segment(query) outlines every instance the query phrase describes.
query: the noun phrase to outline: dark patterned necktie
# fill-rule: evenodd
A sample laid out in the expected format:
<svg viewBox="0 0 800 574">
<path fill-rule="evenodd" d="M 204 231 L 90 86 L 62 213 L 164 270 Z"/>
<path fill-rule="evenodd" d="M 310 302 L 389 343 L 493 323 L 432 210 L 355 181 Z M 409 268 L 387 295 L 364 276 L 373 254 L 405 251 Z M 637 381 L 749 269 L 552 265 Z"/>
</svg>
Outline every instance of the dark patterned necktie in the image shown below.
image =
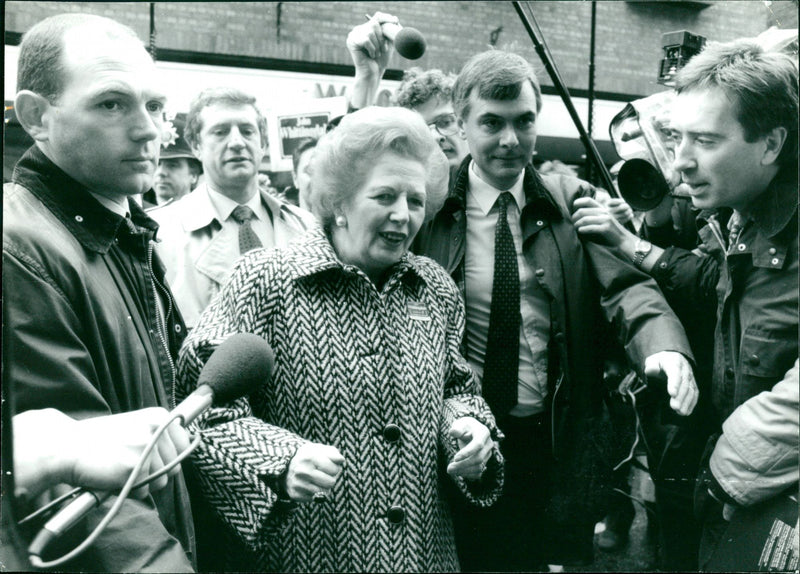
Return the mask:
<svg viewBox="0 0 800 574">
<path fill-rule="evenodd" d="M 495 258 L 490 316 L 483 379 L 483 395 L 495 415 L 499 417 L 505 416 L 517 402 L 517 393 L 519 362 L 519 336 L 521 320 L 519 271 L 517 261 L 517 255 L 507 217 L 507 205 L 513 198 L 509 192 L 504 192 L 498 197 L 499 211 L 495 234 Z"/>
<path fill-rule="evenodd" d="M 262 247 L 262 243 L 252 228 L 251 221 L 256 217 L 252 210 L 247 206 L 243 205 L 239 205 L 232 211 L 232 216 L 239 225 L 239 242 L 240 254 L 244 254 L 253 249 Z"/>
</svg>

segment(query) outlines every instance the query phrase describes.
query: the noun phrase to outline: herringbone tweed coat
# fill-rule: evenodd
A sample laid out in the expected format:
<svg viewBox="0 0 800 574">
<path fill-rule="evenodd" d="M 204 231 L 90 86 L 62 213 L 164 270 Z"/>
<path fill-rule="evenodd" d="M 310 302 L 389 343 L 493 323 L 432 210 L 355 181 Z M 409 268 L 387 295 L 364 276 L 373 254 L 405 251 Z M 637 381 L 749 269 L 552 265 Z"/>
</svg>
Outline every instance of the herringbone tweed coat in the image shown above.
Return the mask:
<svg viewBox="0 0 800 574">
<path fill-rule="evenodd" d="M 428 259 L 408 254 L 398 263 L 380 292 L 358 268 L 340 263 L 322 230 L 316 228 L 301 241 L 287 248 L 253 251 L 240 260 L 231 279 L 204 313 L 183 347 L 179 361 L 181 395 L 189 394 L 206 359 L 219 343 L 234 333 L 247 332 L 263 336 L 276 351 L 273 375 L 254 396 L 206 412 L 199 420 L 204 442 L 194 455 L 204 493 L 222 517 L 258 555 L 252 569 L 283 572 L 342 571 L 380 572 L 453 571 L 458 569 L 451 520 L 441 481 L 452 480 L 444 470 L 458 446 L 446 435 L 455 418 L 471 415 L 488 426 L 496 439 L 499 435 L 491 412 L 477 392 L 474 376 L 458 350 L 464 327 L 464 307 L 454 282 L 439 265 Z M 327 503 L 298 504 L 279 502 L 274 483 L 304 440 L 337 446 L 347 461 Z M 496 446 L 488 469 L 479 484 L 456 480 L 461 492 L 477 505 L 492 505 L 502 489 L 502 458 Z M 400 439 L 392 442 L 383 430 L 392 423 L 400 428 Z M 404 519 L 397 524 L 398 507 Z"/>
</svg>

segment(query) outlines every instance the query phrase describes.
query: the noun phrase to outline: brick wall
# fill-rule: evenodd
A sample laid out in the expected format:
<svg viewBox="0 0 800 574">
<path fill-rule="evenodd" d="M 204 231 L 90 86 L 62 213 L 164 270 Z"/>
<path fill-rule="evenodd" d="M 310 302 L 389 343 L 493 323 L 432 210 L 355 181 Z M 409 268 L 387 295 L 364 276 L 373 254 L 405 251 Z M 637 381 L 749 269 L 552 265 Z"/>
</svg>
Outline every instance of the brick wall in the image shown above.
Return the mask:
<svg viewBox="0 0 800 574">
<path fill-rule="evenodd" d="M 424 57 L 412 63 L 395 55 L 389 67 L 402 70 L 414 65 L 457 71 L 469 56 L 488 47 L 492 31 L 500 29 L 496 44 L 500 48 L 517 50 L 534 62 L 541 73 L 543 85 L 552 85 L 517 14 L 509 2 L 428 1 L 422 2 L 156 2 L 157 46 L 161 48 L 327 64 L 351 65 L 344 43 L 349 28 L 364 20 L 364 14 L 379 10 L 397 15 L 404 25 L 418 28 L 427 39 L 428 49 Z M 750 1 L 686 2 L 679 0 L 655 2 L 605 0 L 596 4 L 596 43 L 595 90 L 634 95 L 647 95 L 662 89 L 656 82 L 659 61 L 662 56 L 661 33 L 684 29 L 717 41 L 756 35 L 773 23 L 785 28 L 798 26 L 795 1 Z M 565 84 L 574 91 L 588 88 L 591 2 L 574 1 L 536 1 L 530 5 Z M 145 41 L 149 35 L 149 3 L 53 2 L 19 1 L 5 1 L 5 31 L 22 33 L 43 17 L 67 11 L 83 11 L 112 17 L 133 27 Z"/>
</svg>

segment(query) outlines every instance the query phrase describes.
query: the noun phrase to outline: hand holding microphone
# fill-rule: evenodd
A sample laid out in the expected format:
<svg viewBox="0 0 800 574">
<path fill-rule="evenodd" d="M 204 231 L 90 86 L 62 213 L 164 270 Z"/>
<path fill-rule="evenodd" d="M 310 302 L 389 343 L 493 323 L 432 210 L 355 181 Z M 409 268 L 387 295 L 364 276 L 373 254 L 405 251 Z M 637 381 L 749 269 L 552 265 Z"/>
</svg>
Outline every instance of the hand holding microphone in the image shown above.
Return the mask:
<svg viewBox="0 0 800 574">
<path fill-rule="evenodd" d="M 400 55 L 410 59 L 417 59 L 425 52 L 425 42 L 420 33 L 412 28 L 401 28 L 396 17 L 386 13 L 377 12 L 371 17 L 367 15 L 367 22 L 354 27 L 348 35 L 346 43 L 355 67 L 355 79 L 350 98 L 350 105 L 357 110 L 374 104 L 380 81 L 386 69 L 394 45 Z"/>
<path fill-rule="evenodd" d="M 353 28 L 347 36 L 346 44 L 356 69 L 356 76 L 372 79 L 379 81 L 386 69 L 392 52 L 392 40 L 384 35 L 382 29 L 382 23 L 398 23 L 397 18 L 386 13 L 376 12 L 374 16 L 367 21 Z"/>
<path fill-rule="evenodd" d="M 157 427 L 170 434 L 174 423 L 179 421 L 184 428 L 211 406 L 212 402 L 226 403 L 253 392 L 271 377 L 273 362 L 273 351 L 265 340 L 253 334 L 239 333 L 229 337 L 212 353 L 199 375 L 196 390 L 164 417 L 165 421 L 177 418 L 165 428 L 163 424 Z M 79 522 L 109 496 L 109 492 L 98 492 L 84 491 L 46 523 L 29 547 L 31 563 L 38 568 L 48 568 L 58 566 L 80 554 L 93 542 L 119 510 L 132 485 L 136 484 L 130 476 L 113 506 L 88 538 L 71 552 L 61 558 L 46 563 L 39 559 L 50 543 Z M 135 466 L 140 467 L 136 477 L 146 474 L 144 461 L 140 457 Z M 179 455 L 173 456 L 167 451 L 166 457 L 175 461 L 189 453 L 187 448 Z M 148 448 L 154 439 L 149 436 Z M 159 471 L 163 471 L 164 465 L 160 464 Z M 175 465 L 174 472 L 178 472 L 179 467 Z"/>
<path fill-rule="evenodd" d="M 403 28 L 396 17 L 386 13 L 377 12 L 371 17 L 367 16 L 368 22 L 356 27 L 348 34 L 347 45 L 357 67 L 366 62 L 361 60 L 365 56 L 377 63 L 381 71 L 385 70 L 391 51 L 391 43 L 400 55 L 407 59 L 414 60 L 419 58 L 425 53 L 426 47 L 425 39 L 419 31 L 412 27 Z"/>
<path fill-rule="evenodd" d="M 119 489 L 124 485 L 156 429 L 170 417 L 164 408 L 152 407 L 131 412 L 78 420 L 52 408 L 26 411 L 14 416 L 14 463 L 17 495 L 32 498 L 56 484 L 62 483 L 101 490 Z M 189 447 L 190 442 L 188 432 L 175 420 L 160 437 L 138 477 L 140 479 L 163 468 Z M 135 496 L 142 497 L 167 485 L 169 475 L 179 472 L 178 466 L 134 492 Z"/>
</svg>

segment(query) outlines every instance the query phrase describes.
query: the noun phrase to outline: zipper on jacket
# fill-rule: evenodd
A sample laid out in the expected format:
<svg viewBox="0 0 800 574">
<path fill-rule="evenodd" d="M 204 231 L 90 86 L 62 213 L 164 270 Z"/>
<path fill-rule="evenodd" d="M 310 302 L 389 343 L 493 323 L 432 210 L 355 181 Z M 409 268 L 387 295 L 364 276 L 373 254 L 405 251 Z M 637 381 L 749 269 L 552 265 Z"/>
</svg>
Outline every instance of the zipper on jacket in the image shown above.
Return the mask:
<svg viewBox="0 0 800 574">
<path fill-rule="evenodd" d="M 159 305 L 160 298 L 158 292 L 159 288 L 164 295 L 165 307 L 163 318 L 163 322 L 159 308 L 155 308 L 156 314 L 156 320 L 158 335 L 165 351 L 167 360 L 169 364 L 172 378 L 171 384 L 170 403 L 170 408 L 174 409 L 176 405 L 175 389 L 176 385 L 176 368 L 169 349 L 168 337 L 164 323 L 172 312 L 172 299 L 169 295 L 165 287 L 159 283 L 154 273 L 152 263 L 154 246 L 151 240 L 148 245 L 147 265 L 153 291 L 155 306 Z"/>
<path fill-rule="evenodd" d="M 716 215 L 713 215 L 708 218 L 707 222 L 710 230 L 719 243 L 722 249 L 723 253 L 727 253 L 728 249 L 727 246 L 727 242 L 723 235 L 721 230 L 721 226 L 718 219 L 717 219 Z"/>
<path fill-rule="evenodd" d="M 556 396 L 565 377 L 563 369 L 560 374 L 553 393 L 551 401 L 551 449 L 553 458 L 557 459 L 556 453 L 555 432 L 555 404 Z"/>
</svg>

